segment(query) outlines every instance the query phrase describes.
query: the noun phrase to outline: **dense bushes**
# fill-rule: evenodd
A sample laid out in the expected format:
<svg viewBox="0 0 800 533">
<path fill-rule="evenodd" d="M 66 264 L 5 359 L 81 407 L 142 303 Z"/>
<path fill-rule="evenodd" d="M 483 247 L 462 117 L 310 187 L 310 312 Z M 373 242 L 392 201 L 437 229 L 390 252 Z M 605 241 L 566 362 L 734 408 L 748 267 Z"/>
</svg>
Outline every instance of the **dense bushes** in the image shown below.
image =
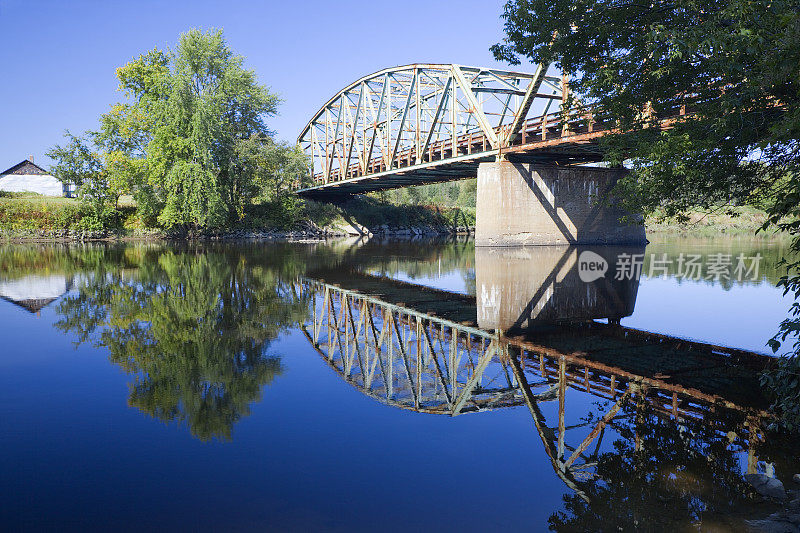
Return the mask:
<svg viewBox="0 0 800 533">
<path fill-rule="evenodd" d="M 301 221 L 307 217 L 304 201 L 295 196 L 291 195 L 260 203 L 248 205 L 244 207 L 244 216 L 240 222 L 239 226 L 251 229 L 272 229 L 287 230 L 293 228 Z"/>
<path fill-rule="evenodd" d="M 21 230 L 46 230 L 69 229 L 76 225 L 83 217 L 80 204 L 76 202 L 63 202 L 31 201 L 20 198 L 0 198 L 0 229 L 16 231 Z"/>
<path fill-rule="evenodd" d="M 391 190 L 372 194 L 373 197 L 385 202 L 400 205 L 427 205 L 434 204 L 439 206 L 454 207 L 469 209 L 476 207 L 476 197 L 477 179 L 468 179 L 464 180 L 416 186 Z"/>
<path fill-rule="evenodd" d="M 0 198 L 0 230 L 15 232 L 40 231 L 59 231 L 72 230 L 80 232 L 98 232 L 120 228 L 125 214 L 123 210 L 116 209 L 104 203 L 79 202 L 73 199 L 41 196 L 33 193 L 5 193 Z"/>
<path fill-rule="evenodd" d="M 434 205 L 399 205 L 380 200 L 372 197 L 357 197 L 336 207 L 340 216 L 369 228 L 384 226 L 395 229 L 400 228 L 425 227 L 443 227 L 452 228 L 470 226 L 475 226 L 475 214 L 474 209 L 463 209 L 456 207 L 442 207 Z M 314 213 L 318 210 L 314 208 L 308 211 Z M 312 204 L 318 206 L 321 204 Z"/>
</svg>

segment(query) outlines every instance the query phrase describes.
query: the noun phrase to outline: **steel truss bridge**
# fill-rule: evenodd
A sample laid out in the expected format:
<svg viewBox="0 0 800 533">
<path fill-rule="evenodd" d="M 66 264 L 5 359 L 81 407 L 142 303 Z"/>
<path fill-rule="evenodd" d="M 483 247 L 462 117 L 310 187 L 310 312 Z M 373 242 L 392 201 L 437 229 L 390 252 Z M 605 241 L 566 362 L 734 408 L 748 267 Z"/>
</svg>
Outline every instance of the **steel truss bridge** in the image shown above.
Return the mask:
<svg viewBox="0 0 800 533">
<path fill-rule="evenodd" d="M 571 113 L 564 105 L 568 100 L 569 90 L 567 78 L 547 75 L 548 65 L 539 65 L 532 74 L 451 64 L 412 64 L 383 70 L 357 80 L 332 97 L 305 126 L 298 139 L 311 163 L 311 186 L 298 190 L 299 195 L 314 196 L 352 194 L 399 187 L 474 177 L 479 163 L 503 157 L 518 161 L 566 164 L 599 161 L 598 139 L 611 128 L 610 124 L 596 123 L 591 114 Z"/>
<path fill-rule="evenodd" d="M 544 334 L 537 340 L 480 329 L 464 317 L 475 314 L 474 298 L 427 289 L 415 296 L 409 291 L 385 290 L 385 285 L 404 284 L 363 274 L 371 291 L 355 290 L 314 277 L 303 277 L 294 284 L 295 294 L 309 302 L 311 319 L 300 326 L 308 340 L 335 373 L 362 393 L 386 405 L 418 412 L 454 416 L 525 405 L 558 478 L 588 502 L 587 485 L 592 479 L 606 428 L 613 428 L 626 402 L 641 408 L 646 406 L 659 416 L 703 424 L 725 434 L 735 430 L 737 437 L 731 446 L 747 453 L 747 471 L 756 472 L 755 446 L 763 440 L 762 424 L 769 417 L 761 400 L 751 394 L 759 369 L 763 369 L 769 358 L 760 354 L 683 340 L 612 325 L 589 323 L 584 331 L 571 325 L 565 335 L 571 339 L 579 338 L 580 348 L 566 349 L 558 334 Z M 567 425 L 565 396 L 570 388 L 608 401 L 609 406 L 601 418 Z M 547 421 L 541 406 L 548 402 L 558 402 L 556 421 Z M 340 279 L 355 279 L 351 273 Z"/>
</svg>

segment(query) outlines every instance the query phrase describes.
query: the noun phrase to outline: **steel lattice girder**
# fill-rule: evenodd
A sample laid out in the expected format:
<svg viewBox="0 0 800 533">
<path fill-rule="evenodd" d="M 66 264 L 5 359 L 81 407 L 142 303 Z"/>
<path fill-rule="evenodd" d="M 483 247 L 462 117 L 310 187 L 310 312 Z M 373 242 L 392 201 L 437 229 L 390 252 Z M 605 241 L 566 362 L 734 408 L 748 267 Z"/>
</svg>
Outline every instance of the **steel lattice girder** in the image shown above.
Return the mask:
<svg viewBox="0 0 800 533">
<path fill-rule="evenodd" d="M 451 157 L 456 154 L 459 141 L 465 135 L 478 134 L 487 141 L 491 150 L 503 149 L 514 138 L 531 110 L 542 115 L 556 112 L 566 97 L 566 86 L 561 78 L 546 75 L 547 66 L 539 65 L 532 74 L 449 64 L 413 64 L 383 70 L 359 79 L 335 95 L 316 113 L 297 139 L 311 160 L 311 173 L 319 184 L 398 168 L 401 160 L 412 165 L 423 163 L 429 149 L 436 145 L 442 154 L 447 148 Z"/>
</svg>

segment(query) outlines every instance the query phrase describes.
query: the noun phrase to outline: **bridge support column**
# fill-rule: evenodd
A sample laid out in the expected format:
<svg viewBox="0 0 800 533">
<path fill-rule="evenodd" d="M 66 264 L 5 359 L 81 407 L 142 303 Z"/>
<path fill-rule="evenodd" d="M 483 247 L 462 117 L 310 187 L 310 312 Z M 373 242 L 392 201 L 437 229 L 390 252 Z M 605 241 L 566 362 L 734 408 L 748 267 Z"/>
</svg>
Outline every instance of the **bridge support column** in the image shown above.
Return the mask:
<svg viewBox="0 0 800 533">
<path fill-rule="evenodd" d="M 595 167 L 561 167 L 505 161 L 481 163 L 478 170 L 475 242 L 477 246 L 504 246 L 570 244 L 622 244 L 639 245 L 647 243 L 641 215 L 628 215 L 628 222 L 619 221 L 627 213 L 607 203 L 609 191 L 626 170 Z"/>
</svg>

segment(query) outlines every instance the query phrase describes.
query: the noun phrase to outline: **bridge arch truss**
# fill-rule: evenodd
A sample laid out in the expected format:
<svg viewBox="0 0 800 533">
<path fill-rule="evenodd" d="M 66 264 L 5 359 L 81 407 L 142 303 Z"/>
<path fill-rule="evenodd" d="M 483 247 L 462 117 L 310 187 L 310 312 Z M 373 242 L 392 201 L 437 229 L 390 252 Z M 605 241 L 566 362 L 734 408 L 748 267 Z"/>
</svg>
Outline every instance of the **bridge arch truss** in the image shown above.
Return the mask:
<svg viewBox="0 0 800 533">
<path fill-rule="evenodd" d="M 568 133 L 578 133 L 578 129 L 562 119 L 562 107 L 569 93 L 565 78 L 547 75 L 547 67 L 540 65 L 531 73 L 526 73 L 449 64 L 413 64 L 383 70 L 357 80 L 332 97 L 310 120 L 298 138 L 311 163 L 312 189 L 349 181 L 349 193 L 469 177 L 481 160 L 491 160 L 501 153 L 529 143 L 563 138 Z"/>
</svg>

